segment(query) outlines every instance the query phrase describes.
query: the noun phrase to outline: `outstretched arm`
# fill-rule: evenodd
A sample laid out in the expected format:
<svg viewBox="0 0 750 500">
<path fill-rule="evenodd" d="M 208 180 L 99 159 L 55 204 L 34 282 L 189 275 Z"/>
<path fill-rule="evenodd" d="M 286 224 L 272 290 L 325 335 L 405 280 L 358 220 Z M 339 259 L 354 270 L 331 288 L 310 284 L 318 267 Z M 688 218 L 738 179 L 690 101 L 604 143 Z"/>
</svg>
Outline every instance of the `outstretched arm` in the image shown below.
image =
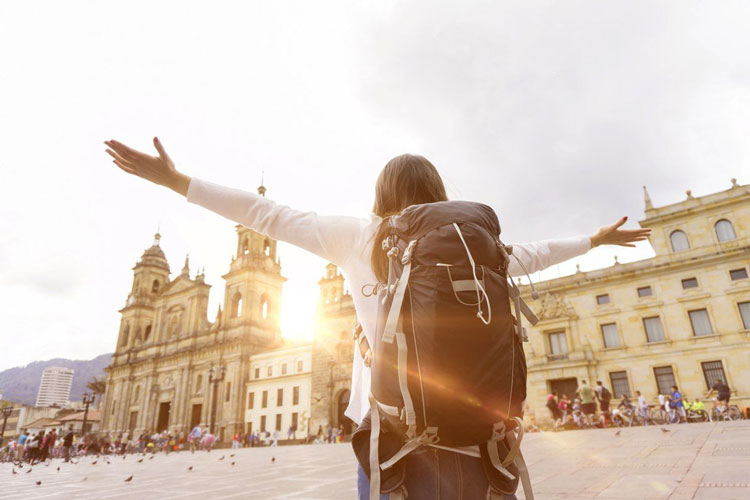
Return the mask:
<svg viewBox="0 0 750 500">
<path fill-rule="evenodd" d="M 159 155 L 155 157 L 139 152 L 117 141 L 105 141 L 110 155 L 117 166 L 126 172 L 167 187 L 185 196 L 189 202 L 202 206 L 236 222 L 275 239 L 287 242 L 305 249 L 341 267 L 357 247 L 366 220 L 352 217 L 334 216 L 320 216 L 313 212 L 301 212 L 279 204 L 262 196 L 238 189 L 223 186 L 188 176 L 179 172 L 158 139 L 154 137 L 154 145 Z"/>
<path fill-rule="evenodd" d="M 635 247 L 634 242 L 647 239 L 650 232 L 650 228 L 630 229 L 619 229 L 627 221 L 627 217 L 623 217 L 612 225 L 600 227 L 592 236 L 577 236 L 568 238 L 544 240 L 525 244 L 513 244 L 513 254 L 522 262 L 529 274 L 545 269 L 553 265 L 586 253 L 592 248 L 602 245 L 616 245 L 628 247 Z M 525 274 L 524 270 L 515 258 L 511 257 L 508 273 L 512 276 L 521 276 Z"/>
</svg>

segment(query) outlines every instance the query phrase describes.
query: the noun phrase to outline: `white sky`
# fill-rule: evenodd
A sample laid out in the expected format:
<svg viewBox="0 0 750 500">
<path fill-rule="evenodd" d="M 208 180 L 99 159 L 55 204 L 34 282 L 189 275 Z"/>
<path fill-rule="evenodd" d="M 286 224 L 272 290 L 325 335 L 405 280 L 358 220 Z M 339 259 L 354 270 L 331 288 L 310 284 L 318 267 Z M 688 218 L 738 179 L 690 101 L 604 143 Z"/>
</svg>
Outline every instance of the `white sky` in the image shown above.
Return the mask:
<svg viewBox="0 0 750 500">
<path fill-rule="evenodd" d="M 425 154 L 442 172 L 452 197 L 486 202 L 498 210 L 506 243 L 587 233 L 628 214 L 631 228 L 643 217 L 642 184 L 647 185 L 656 206 L 683 200 L 686 188 L 698 195 L 728 188 L 731 176 L 747 184 L 750 152 L 750 8 L 747 2 L 530 1 L 512 2 L 188 2 L 2 2 L 0 10 L 0 369 L 52 357 L 89 358 L 114 349 L 119 319 L 132 279 L 132 268 L 160 224 L 163 246 L 174 273 L 181 269 L 185 253 L 190 253 L 192 271 L 203 265 L 212 289 L 208 316 L 213 320 L 235 244 L 233 224 L 185 201 L 173 193 L 121 172 L 107 159 L 102 140 L 113 138 L 146 150 L 157 134 L 184 173 L 232 186 L 255 190 L 264 169 L 270 199 L 324 213 L 369 214 L 376 175 L 389 158 L 404 152 Z M 280 251 L 286 277 L 284 330 L 286 335 L 308 335 L 324 261 L 284 244 Z M 645 244 L 637 249 L 600 249 L 545 273 L 548 278 L 571 272 L 578 261 L 584 270 L 610 265 L 615 254 L 625 262 L 653 255 Z"/>
</svg>

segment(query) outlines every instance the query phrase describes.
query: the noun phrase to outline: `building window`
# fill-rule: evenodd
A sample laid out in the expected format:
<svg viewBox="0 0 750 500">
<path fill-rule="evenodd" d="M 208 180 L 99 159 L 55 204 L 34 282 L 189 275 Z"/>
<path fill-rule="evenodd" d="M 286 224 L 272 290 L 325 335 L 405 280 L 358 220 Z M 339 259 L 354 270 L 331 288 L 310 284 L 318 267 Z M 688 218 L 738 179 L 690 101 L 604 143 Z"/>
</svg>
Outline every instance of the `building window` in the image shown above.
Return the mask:
<svg viewBox="0 0 750 500">
<path fill-rule="evenodd" d="M 621 345 L 616 324 L 614 323 L 610 323 L 608 324 L 602 324 L 601 329 L 604 341 L 605 348 L 619 347 Z"/>
<path fill-rule="evenodd" d="M 255 368 L 254 373 L 254 377 L 255 379 L 259 379 L 260 377 L 259 372 L 260 374 L 260 370 L 259 368 Z"/>
<path fill-rule="evenodd" d="M 673 252 L 678 252 L 683 251 L 689 249 L 689 244 L 688 239 L 685 233 L 680 230 L 675 230 L 670 235 L 670 239 Z"/>
<path fill-rule="evenodd" d="M 287 374 L 287 364 L 285 363 L 283 363 L 281 367 L 281 374 L 283 375 Z"/>
<path fill-rule="evenodd" d="M 739 268 L 741 269 L 730 270 L 730 277 L 732 281 L 734 281 L 748 278 L 748 274 L 746 269 L 744 268 Z"/>
<path fill-rule="evenodd" d="M 253 409 L 254 407 L 254 392 L 250 392 L 248 395 L 248 402 L 247 409 Z"/>
<path fill-rule="evenodd" d="M 266 390 L 265 389 L 262 393 L 262 399 L 261 406 L 262 408 L 266 408 L 267 407 L 268 397 L 268 391 Z"/>
<path fill-rule="evenodd" d="M 707 388 L 711 389 L 716 382 L 721 382 L 726 384 L 726 378 L 721 361 L 711 361 L 707 362 L 701 362 L 701 365 Z"/>
<path fill-rule="evenodd" d="M 272 376 L 273 370 L 272 366 L 268 366 L 267 369 L 267 376 Z"/>
<path fill-rule="evenodd" d="M 293 431 L 296 431 L 298 427 L 298 414 L 297 412 L 293 412 L 291 416 L 291 424 Z"/>
<path fill-rule="evenodd" d="M 149 339 L 152 329 L 152 325 L 150 324 L 146 326 L 144 333 L 144 341 L 146 341 Z"/>
<path fill-rule="evenodd" d="M 293 399 L 292 404 L 294 405 L 298 405 L 299 403 L 299 394 L 300 388 L 299 386 L 295 386 L 294 388 L 293 386 Z"/>
<path fill-rule="evenodd" d="M 248 255 L 249 253 L 249 245 L 247 237 L 246 236 L 243 240 L 242 244 L 242 248 L 241 248 L 243 256 L 244 255 Z"/>
<path fill-rule="evenodd" d="M 643 297 L 652 296 L 653 294 L 651 286 L 643 286 L 645 287 L 641 287 L 637 288 L 638 297 Z"/>
<path fill-rule="evenodd" d="M 127 346 L 129 339 L 129 335 L 130 325 L 126 324 L 123 330 L 123 331 L 121 339 L 121 346 Z"/>
<path fill-rule="evenodd" d="M 705 308 L 688 312 L 694 336 L 704 336 L 713 334 L 712 329 L 707 310 Z"/>
<path fill-rule="evenodd" d="M 200 391 L 202 387 L 203 379 L 203 378 L 202 374 L 198 374 L 196 378 L 196 386 L 195 391 L 196 393 Z"/>
<path fill-rule="evenodd" d="M 266 432 L 266 416 L 264 415 L 261 416 L 260 427 L 260 431 L 262 432 Z"/>
<path fill-rule="evenodd" d="M 269 240 L 267 238 L 264 242 L 264 255 L 269 256 L 271 255 L 271 245 Z"/>
<path fill-rule="evenodd" d="M 682 279 L 682 288 L 684 289 L 697 288 L 698 284 L 697 279 L 693 277 L 694 278 L 690 278 Z"/>
<path fill-rule="evenodd" d="M 551 356 L 559 358 L 557 359 L 562 359 L 566 356 L 568 351 L 567 346 L 565 332 L 564 331 L 560 332 L 553 332 L 548 334 L 550 350 Z"/>
<path fill-rule="evenodd" d="M 624 395 L 631 397 L 627 374 L 625 371 L 619 371 L 610 373 L 610 378 L 612 386 L 612 391 L 613 397 L 618 398 L 622 397 Z"/>
<path fill-rule="evenodd" d="M 715 225 L 715 229 L 718 241 L 723 242 L 733 240 L 737 237 L 731 222 L 725 219 L 720 219 Z"/>
<path fill-rule="evenodd" d="M 647 337 L 647 342 L 657 342 L 666 340 L 664 334 L 660 317 L 656 316 L 654 317 L 643 318 L 643 322 Z"/>
<path fill-rule="evenodd" d="M 283 404 L 283 388 L 279 388 L 278 390 L 277 388 L 277 406 L 282 406 Z"/>
<path fill-rule="evenodd" d="M 229 402 L 230 401 L 231 393 L 231 382 L 226 382 L 225 393 L 225 402 Z"/>
<path fill-rule="evenodd" d="M 281 431 L 282 425 L 282 414 L 278 414 L 276 415 L 275 430 L 277 431 Z"/>
<path fill-rule="evenodd" d="M 671 366 L 666 366 L 664 367 L 654 367 L 654 373 L 657 385 L 658 393 L 664 395 L 671 394 L 671 390 L 672 386 L 676 386 L 676 383 L 673 371 Z"/>
<path fill-rule="evenodd" d="M 265 320 L 266 318 L 267 320 L 270 310 L 270 302 L 267 296 L 267 295 L 264 294 L 261 298 L 260 307 L 261 318 Z"/>
<path fill-rule="evenodd" d="M 160 285 L 158 280 L 154 280 L 152 284 L 152 292 L 155 293 L 159 291 L 159 289 Z"/>
<path fill-rule="evenodd" d="M 610 299 L 609 294 L 601 294 L 596 296 L 596 300 L 597 304 L 601 305 L 610 303 Z"/>
<path fill-rule="evenodd" d="M 741 302 L 743 303 L 738 303 L 738 307 L 740 314 L 744 330 L 750 329 L 750 302 Z"/>
<path fill-rule="evenodd" d="M 240 317 L 242 308 L 242 297 L 239 292 L 235 292 L 232 299 L 230 317 L 235 318 Z"/>
<path fill-rule="evenodd" d="M 297 361 L 297 372 L 302 372 L 303 370 L 303 361 Z"/>
</svg>

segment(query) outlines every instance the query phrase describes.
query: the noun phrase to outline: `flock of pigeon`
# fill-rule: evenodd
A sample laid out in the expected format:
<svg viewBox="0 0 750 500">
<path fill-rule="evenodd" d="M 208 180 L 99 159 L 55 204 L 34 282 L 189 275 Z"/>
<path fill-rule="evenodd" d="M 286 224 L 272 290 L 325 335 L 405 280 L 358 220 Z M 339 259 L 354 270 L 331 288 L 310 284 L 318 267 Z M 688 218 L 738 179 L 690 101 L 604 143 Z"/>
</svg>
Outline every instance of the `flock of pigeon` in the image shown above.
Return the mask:
<svg viewBox="0 0 750 500">
<path fill-rule="evenodd" d="M 108 465 L 112 463 L 108 456 L 97 455 L 94 461 L 90 462 L 90 465 L 94 465 L 98 464 L 99 460 L 103 460 Z M 12 473 L 14 476 L 20 473 L 15 469 L 17 468 L 21 471 L 24 467 L 24 462 L 13 462 Z M 39 464 L 28 465 L 28 469 L 24 472 L 27 474 L 31 473 L 34 467 L 37 467 L 42 464 Z M 132 473 L 131 475 L 124 479 L 124 482 L 129 483 L 133 480 L 134 476 Z M 142 463 L 147 458 L 145 453 L 135 462 Z M 47 461 L 44 466 L 48 467 L 52 464 L 52 460 Z M 38 480 L 34 483 L 38 486 L 42 486 L 42 481 Z M 192 465 L 187 468 L 187 471 L 194 471 L 194 466 Z M 227 455 L 223 455 L 217 461 L 224 461 Z M 271 456 L 271 464 L 276 462 L 275 456 Z M 75 465 L 79 463 L 80 459 L 76 461 L 71 460 L 71 463 Z M 156 455 L 150 455 L 147 459 L 153 460 Z M 237 461 L 231 461 L 231 466 L 234 467 Z M 230 454 L 229 458 L 235 458 L 235 454 Z M 89 478 L 85 476 L 81 481 L 85 481 Z M 126 459 L 128 455 L 123 455 L 122 460 Z M 60 472 L 61 468 L 57 466 L 57 472 Z"/>
</svg>

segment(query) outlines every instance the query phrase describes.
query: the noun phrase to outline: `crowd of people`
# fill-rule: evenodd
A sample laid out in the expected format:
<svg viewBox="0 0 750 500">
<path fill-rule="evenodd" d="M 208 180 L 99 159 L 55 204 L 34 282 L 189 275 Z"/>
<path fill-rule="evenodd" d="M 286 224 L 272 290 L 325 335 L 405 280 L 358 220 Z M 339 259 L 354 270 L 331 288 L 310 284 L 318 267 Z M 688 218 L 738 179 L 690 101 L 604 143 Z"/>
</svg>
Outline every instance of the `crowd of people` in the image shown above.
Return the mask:
<svg viewBox="0 0 750 500">
<path fill-rule="evenodd" d="M 117 455 L 155 453 L 163 452 L 167 454 L 184 450 L 210 452 L 217 444 L 216 436 L 206 428 L 197 425 L 187 434 L 180 432 L 142 433 L 137 436 L 126 433 L 119 434 L 114 437 L 108 433 L 89 433 L 82 437 L 70 429 L 60 437 L 56 428 L 48 432 L 43 430 L 32 434 L 24 428 L 19 437 L 0 444 L 0 461 L 26 462 L 32 465 L 53 458 L 60 458 L 67 462 L 81 455 Z M 232 435 L 232 449 L 267 446 L 277 447 L 281 435 L 278 429 L 271 431 L 257 431 Z M 344 426 L 319 426 L 316 435 L 308 435 L 299 441 L 303 443 L 341 443 L 344 435 Z M 287 430 L 287 440 L 297 440 L 297 427 L 290 426 Z"/>
<path fill-rule="evenodd" d="M 548 395 L 546 405 L 550 413 L 555 429 L 573 429 L 627 424 L 637 420 L 639 424 L 647 425 L 657 423 L 685 423 L 704 419 L 690 418 L 697 415 L 708 417 L 705 411 L 705 403 L 699 398 L 690 400 L 673 385 L 669 394 L 659 394 L 658 405 L 650 405 L 640 391 L 635 391 L 635 399 L 631 400 L 627 394 L 621 394 L 619 402 L 616 407 L 612 407 L 613 394 L 599 380 L 593 388 L 583 379 L 570 399 L 567 394 L 559 394 L 554 391 Z M 731 392 L 724 380 L 717 380 L 705 397 L 710 398 L 712 394 L 717 393 L 713 403 L 716 412 L 723 413 L 728 408 Z M 659 408 L 660 422 L 655 421 L 653 409 Z"/>
</svg>

